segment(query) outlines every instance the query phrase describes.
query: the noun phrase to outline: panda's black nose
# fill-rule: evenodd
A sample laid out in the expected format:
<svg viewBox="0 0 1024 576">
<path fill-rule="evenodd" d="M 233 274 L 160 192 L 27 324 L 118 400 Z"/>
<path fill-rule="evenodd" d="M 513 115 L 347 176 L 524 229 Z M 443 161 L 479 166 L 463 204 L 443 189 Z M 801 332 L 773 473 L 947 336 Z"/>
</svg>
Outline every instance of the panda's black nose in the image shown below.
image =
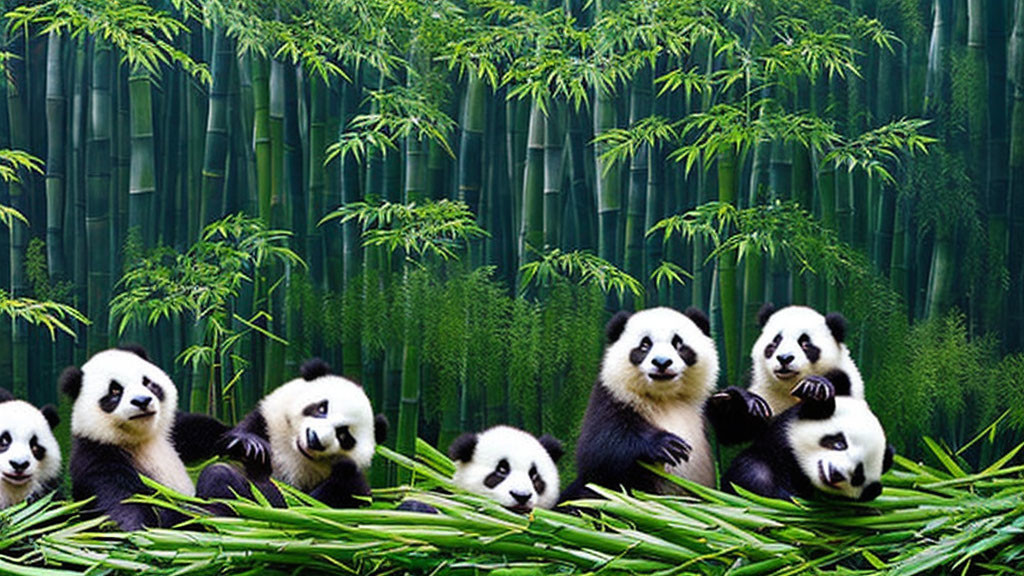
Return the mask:
<svg viewBox="0 0 1024 576">
<path fill-rule="evenodd" d="M 19 474 L 23 472 L 27 469 L 29 465 L 29 461 L 25 460 L 26 461 L 17 461 L 11 460 L 10 463 L 11 466 L 14 471 Z"/>
<path fill-rule="evenodd" d="M 786 366 L 794 360 L 795 356 L 791 354 L 786 354 L 782 355 L 777 355 L 777 359 L 782 366 Z"/>
<path fill-rule="evenodd" d="M 306 436 L 307 444 L 307 448 L 311 450 L 322 451 L 325 449 L 318 436 L 313 429 L 307 429 Z"/>
<path fill-rule="evenodd" d="M 518 505 L 525 505 L 529 500 L 532 494 L 528 492 L 521 492 L 513 490 L 510 490 L 510 494 L 514 499 Z"/>
<path fill-rule="evenodd" d="M 141 410 L 146 410 L 151 402 L 153 398 L 150 396 L 136 396 L 129 402 L 133 405 L 137 407 Z"/>
<path fill-rule="evenodd" d="M 659 356 L 652 358 L 652 362 L 659 370 L 663 371 L 669 367 L 673 362 L 671 358 Z"/>
</svg>

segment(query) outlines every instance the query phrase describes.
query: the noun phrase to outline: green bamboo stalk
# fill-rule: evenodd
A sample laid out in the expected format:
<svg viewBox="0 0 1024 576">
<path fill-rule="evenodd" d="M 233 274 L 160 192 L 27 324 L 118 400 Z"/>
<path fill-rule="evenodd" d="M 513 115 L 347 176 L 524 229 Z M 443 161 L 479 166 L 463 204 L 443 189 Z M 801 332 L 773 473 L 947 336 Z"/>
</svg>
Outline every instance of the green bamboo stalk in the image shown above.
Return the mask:
<svg viewBox="0 0 1024 576">
<path fill-rule="evenodd" d="M 111 145 L 113 124 L 113 105 L 110 82 L 113 56 L 109 44 L 97 38 L 92 59 L 92 81 L 90 97 L 90 116 L 87 157 L 87 184 L 86 227 L 88 285 L 87 315 L 92 321 L 88 342 L 88 351 L 90 355 L 109 346 L 107 305 L 111 294 L 111 266 L 112 260 L 110 246 L 111 230 Z"/>
<path fill-rule="evenodd" d="M 739 349 L 744 352 L 750 349 L 759 332 L 757 314 L 765 299 L 765 286 L 764 259 L 761 254 L 752 252 L 744 255 L 744 270 L 739 339 Z M 763 142 L 755 145 L 752 157 L 748 194 L 746 206 L 762 205 L 769 195 L 770 165 L 772 142 Z M 745 359 L 747 355 L 742 353 L 741 357 Z M 733 372 L 739 371 L 737 366 Z"/>
<path fill-rule="evenodd" d="M 360 275 L 363 271 L 363 252 L 361 248 L 358 225 L 355 221 L 342 224 L 343 275 L 344 281 L 343 287 L 346 294 L 361 289 Z M 342 346 L 343 374 L 361 381 L 363 368 L 362 349 L 360 335 L 354 331 L 344 331 Z M 343 160 L 341 185 L 342 203 L 356 202 L 362 198 L 358 166 L 354 158 L 347 157 Z M 344 130 L 351 118 L 358 114 L 359 102 L 358 92 L 361 88 L 359 68 L 352 73 L 353 82 L 345 85 L 342 99 L 343 113 L 340 129 Z"/>
<path fill-rule="evenodd" d="M 564 204 L 562 186 L 563 162 L 563 145 L 565 136 L 562 128 L 563 124 L 564 108 L 559 102 L 552 102 L 545 120 L 544 137 L 543 202 L 543 243 L 544 251 L 562 247 L 563 208 Z"/>
<path fill-rule="evenodd" d="M 154 152 L 154 132 L 151 81 L 148 71 L 140 66 L 136 66 L 132 71 L 129 81 L 131 116 L 130 114 L 131 156 L 129 194 L 129 206 L 128 227 L 139 229 L 144 247 L 148 248 L 155 245 L 157 236 L 156 224 L 157 220 L 156 175 Z"/>
<path fill-rule="evenodd" d="M 650 151 L 647 145 L 643 143 L 631 159 L 629 169 L 629 179 L 624 234 L 625 250 L 623 266 L 626 272 L 635 278 L 644 278 L 648 267 L 644 261 L 645 251 L 647 204 L 647 191 Z M 652 72 L 649 66 L 645 66 L 638 71 L 631 84 L 630 101 L 630 124 L 632 125 L 651 115 L 652 109 Z M 643 299 L 639 298 L 634 309 L 643 308 Z"/>
<path fill-rule="evenodd" d="M 620 249 L 620 215 L 622 207 L 621 170 L 617 163 L 610 164 L 601 158 L 606 149 L 606 145 L 598 142 L 594 147 L 597 170 L 596 191 L 598 202 L 598 256 L 614 264 L 619 264 L 623 261 Z M 617 127 L 618 119 L 616 96 L 609 89 L 600 87 L 593 107 L 595 128 L 594 132 L 595 138 L 608 131 Z M 602 3 L 598 2 L 598 11 Z"/>
<path fill-rule="evenodd" d="M 287 217 L 285 196 L 287 192 L 284 180 L 285 156 L 284 134 L 285 130 L 285 94 L 286 86 L 285 77 L 287 71 L 283 62 L 274 58 L 270 64 L 269 87 L 270 184 L 269 220 L 273 229 L 287 228 L 289 221 Z M 276 340 L 266 342 L 264 385 L 265 393 L 285 382 L 285 346 Z M 272 317 L 271 330 L 277 334 L 285 333 L 284 302 L 284 288 L 279 286 L 272 294 L 267 286 L 267 310 Z M 268 266 L 266 278 L 279 278 L 284 275 L 280 263 L 271 262 Z"/>
<path fill-rule="evenodd" d="M 48 272 L 52 281 L 60 281 L 67 277 L 64 243 L 64 215 L 66 203 L 67 151 L 66 129 L 67 125 L 67 99 L 65 93 L 63 74 L 63 45 L 61 36 L 55 30 L 48 33 L 46 92 L 47 134 L 46 183 L 46 227 Z"/>
<path fill-rule="evenodd" d="M 522 215 L 520 221 L 518 252 L 519 267 L 537 258 L 535 252 L 543 249 L 544 235 L 544 205 L 543 198 L 544 176 L 544 141 L 546 125 L 543 113 L 535 103 L 531 109 L 526 158 L 521 196 Z"/>
<path fill-rule="evenodd" d="M 328 84 L 321 78 L 314 75 L 309 82 L 309 140 L 308 185 L 305 222 L 309 225 L 306 234 L 306 257 L 312 281 L 320 287 L 326 283 L 325 256 L 325 240 L 322 228 L 316 226 L 317 222 L 327 213 L 329 200 L 324 161 L 326 155 L 327 137 L 327 107 L 330 94 Z"/>
<path fill-rule="evenodd" d="M 730 384 L 739 384 L 740 365 L 739 322 L 736 270 L 736 254 L 730 250 L 718 255 L 717 274 L 720 309 L 722 322 L 721 329 L 724 344 L 726 361 L 724 369 L 725 381 Z M 717 162 L 718 192 L 718 201 L 735 205 L 738 186 L 738 170 L 736 154 L 733 148 L 728 147 L 718 151 Z"/>
<path fill-rule="evenodd" d="M 215 24 L 212 31 L 213 43 L 213 56 L 211 66 L 212 83 L 210 88 L 205 137 L 200 210 L 200 225 L 204 226 L 223 216 L 225 208 L 224 197 L 227 160 L 229 143 L 228 134 L 228 91 L 234 58 L 234 53 L 230 41 L 221 25 Z"/>
<path fill-rule="evenodd" d="M 931 37 L 928 52 L 924 94 L 923 111 L 927 114 L 933 115 L 937 107 L 948 101 L 948 76 L 949 50 L 951 42 L 952 28 L 952 0 L 933 0 L 933 20 Z"/>
<path fill-rule="evenodd" d="M 196 83 L 187 82 L 186 91 L 187 142 L 186 146 L 187 162 L 187 172 L 184 199 L 181 215 L 184 219 L 178 219 L 179 223 L 188 222 L 182 245 L 186 246 L 196 241 L 201 234 L 202 226 L 201 217 L 204 156 L 205 150 L 206 126 L 209 120 L 207 109 L 208 101 L 205 89 Z M 204 34 L 202 28 L 192 27 L 191 42 L 189 49 L 190 56 L 197 61 L 205 61 L 203 45 Z"/>
<path fill-rule="evenodd" d="M 987 207 L 989 218 L 989 243 L 993 247 L 993 269 L 1007 269 L 1013 252 L 1009 243 L 1008 203 L 1009 159 L 1009 110 L 1006 97 L 1008 93 L 1007 68 L 1007 53 L 1006 0 L 992 0 L 984 7 L 986 19 L 985 63 L 987 71 L 987 104 L 982 112 L 987 115 L 987 139 L 982 159 L 985 163 Z M 1007 323 L 1007 307 L 1010 294 L 1004 291 L 1004 286 L 985 280 L 981 286 L 987 293 L 982 303 L 985 314 L 985 326 L 994 331 L 1016 331 L 1018 326 Z"/>
<path fill-rule="evenodd" d="M 1024 0 L 1016 0 L 1014 4 L 1014 23 L 1009 54 L 1010 79 L 1013 84 L 1013 101 L 1011 118 L 1008 187 L 1008 203 L 1010 207 L 1009 247 L 1019 247 L 1024 240 Z M 1007 345 L 1010 350 L 1020 350 L 1024 340 L 1024 335 L 1019 327 L 1024 325 L 1024 264 L 1018 256 L 1009 260 L 1010 283 L 1009 294 L 1008 326 L 1006 330 Z"/>
<path fill-rule="evenodd" d="M 462 116 L 462 131 L 459 152 L 458 196 L 477 217 L 478 224 L 485 222 L 485 216 L 481 214 L 481 189 L 483 180 L 484 160 L 484 134 L 487 109 L 487 86 L 476 74 L 471 74 L 467 77 Z M 484 264 L 481 241 L 475 241 L 470 245 L 469 256 L 470 264 L 475 267 Z"/>
<path fill-rule="evenodd" d="M 27 122 L 28 103 L 24 94 L 28 79 L 28 67 L 25 62 L 28 46 L 23 36 L 15 36 L 13 52 L 17 57 L 6 63 L 7 88 L 6 99 L 10 147 L 19 150 L 31 150 Z M 28 398 L 29 388 L 29 326 L 24 320 L 10 320 L 11 330 L 12 368 L 10 389 L 17 398 Z M 9 226 L 9 270 L 10 292 L 13 297 L 27 297 L 29 288 L 25 268 L 26 249 L 29 239 L 29 228 L 24 222 L 12 220 Z M 9 205 L 24 215 L 31 216 L 28 192 L 29 183 L 25 181 L 29 175 L 23 170 L 19 170 L 16 179 L 8 183 Z"/>
<path fill-rule="evenodd" d="M 524 176 L 526 172 L 528 131 L 532 117 L 532 105 L 527 99 L 517 99 L 508 101 L 506 109 L 508 167 L 510 174 L 512 205 L 512 222 L 511 229 L 517 236 L 521 228 L 522 202 L 522 191 L 524 187 Z M 507 261 L 515 263 L 519 262 L 518 240 L 515 245 L 510 245 L 512 252 Z"/>
</svg>

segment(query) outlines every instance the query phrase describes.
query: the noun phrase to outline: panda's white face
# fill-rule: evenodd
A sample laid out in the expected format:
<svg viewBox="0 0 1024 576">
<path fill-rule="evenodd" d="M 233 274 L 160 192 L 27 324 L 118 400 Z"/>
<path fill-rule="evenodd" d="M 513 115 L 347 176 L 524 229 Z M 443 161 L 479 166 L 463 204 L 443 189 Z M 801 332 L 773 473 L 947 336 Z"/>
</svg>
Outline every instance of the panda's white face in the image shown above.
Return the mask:
<svg viewBox="0 0 1024 576">
<path fill-rule="evenodd" d="M 167 439 L 174 422 L 177 403 L 177 390 L 169 376 L 159 368 L 131 351 L 111 349 L 97 353 L 82 366 L 81 389 L 74 403 L 72 414 L 72 434 L 99 442 L 130 448 L 145 444 L 157 438 Z"/>
<path fill-rule="evenodd" d="M 883 428 L 864 400 L 847 397 L 835 397 L 836 408 L 833 416 L 824 420 L 796 419 L 791 422 L 788 434 L 793 452 L 803 473 L 817 489 L 826 493 L 858 500 L 872 500 L 881 493 L 880 479 L 885 467 L 887 444 Z"/>
<path fill-rule="evenodd" d="M 560 488 L 558 470 L 550 454 L 534 436 L 524 431 L 507 426 L 497 426 L 476 435 L 476 443 L 466 461 L 455 459 L 456 470 L 453 481 L 465 490 L 490 497 L 506 508 L 520 512 L 528 512 L 535 508 L 549 509 L 557 503 Z"/>
<path fill-rule="evenodd" d="M 333 464 L 343 457 L 349 457 L 362 470 L 369 465 L 375 450 L 374 416 L 369 400 L 360 386 L 340 376 L 326 375 L 310 381 L 296 379 L 282 385 L 261 401 L 260 410 L 267 424 L 275 477 L 303 489 L 311 488 L 327 477 Z"/>
<path fill-rule="evenodd" d="M 22 501 L 37 492 L 60 473 L 61 456 L 59 446 L 46 419 L 39 410 L 27 402 L 13 400 L 0 403 L 0 508 L 5 508 Z"/>
<path fill-rule="evenodd" d="M 714 341 L 689 317 L 671 308 L 659 307 L 636 312 L 629 317 L 620 336 L 606 348 L 601 374 L 602 381 L 618 400 L 632 404 L 642 404 L 650 401 L 675 400 L 690 402 L 708 395 L 715 387 L 718 375 L 718 356 Z"/>
</svg>

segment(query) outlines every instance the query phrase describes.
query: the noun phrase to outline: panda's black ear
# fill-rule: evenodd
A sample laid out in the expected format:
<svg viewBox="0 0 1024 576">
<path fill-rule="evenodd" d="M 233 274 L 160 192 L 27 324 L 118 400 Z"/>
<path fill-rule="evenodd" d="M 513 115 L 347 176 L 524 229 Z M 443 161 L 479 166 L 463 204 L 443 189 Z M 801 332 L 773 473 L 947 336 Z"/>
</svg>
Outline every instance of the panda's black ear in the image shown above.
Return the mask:
<svg viewBox="0 0 1024 576">
<path fill-rule="evenodd" d="M 384 414 L 377 414 L 374 420 L 374 430 L 375 442 L 378 444 L 382 444 L 386 441 L 389 424 L 388 420 Z"/>
<path fill-rule="evenodd" d="M 825 321 L 837 343 L 841 343 L 845 340 L 846 324 L 846 320 L 842 314 L 835 312 L 826 315 Z"/>
<path fill-rule="evenodd" d="M 777 310 L 775 306 L 772 302 L 765 302 L 758 311 L 757 319 L 759 326 L 763 328 L 769 319 L 775 312 Z"/>
<path fill-rule="evenodd" d="M 618 340 L 624 330 L 626 324 L 632 313 L 628 311 L 623 310 L 616 313 L 608 322 L 605 329 L 607 344 L 613 344 Z"/>
<path fill-rule="evenodd" d="M 693 307 L 688 307 L 683 313 L 695 323 L 706 336 L 710 337 L 711 335 L 709 318 L 704 312 L 697 308 Z"/>
<path fill-rule="evenodd" d="M 56 407 L 51 404 L 48 404 L 39 409 L 47 421 L 51 429 L 55 429 L 60 423 L 60 418 Z"/>
<path fill-rule="evenodd" d="M 10 401 L 15 399 L 12 393 L 8 390 L 4 388 L 0 387 L 0 403 Z"/>
<path fill-rule="evenodd" d="M 478 440 L 478 435 L 475 433 L 463 433 L 452 442 L 448 450 L 449 458 L 455 461 L 469 462 L 473 457 Z"/>
<path fill-rule="evenodd" d="M 887 444 L 886 449 L 884 454 L 882 472 L 886 472 L 892 468 L 894 459 L 895 451 L 891 444 Z"/>
<path fill-rule="evenodd" d="M 144 360 L 150 363 L 150 359 L 147 352 L 141 345 L 134 343 L 128 343 L 126 344 L 122 344 L 117 347 L 117 349 L 124 351 L 130 352 L 138 356 Z"/>
<path fill-rule="evenodd" d="M 73 400 L 77 398 L 80 392 L 83 378 L 83 373 L 77 366 L 68 366 L 61 374 L 58 381 L 60 390 Z"/>
<path fill-rule="evenodd" d="M 563 445 L 560 440 L 548 434 L 546 434 L 537 439 L 551 457 L 553 462 L 557 463 L 564 453 Z"/>
<path fill-rule="evenodd" d="M 311 381 L 330 374 L 330 367 L 325 361 L 320 358 L 311 358 L 303 363 L 300 368 L 300 374 L 303 379 L 307 381 Z"/>
</svg>

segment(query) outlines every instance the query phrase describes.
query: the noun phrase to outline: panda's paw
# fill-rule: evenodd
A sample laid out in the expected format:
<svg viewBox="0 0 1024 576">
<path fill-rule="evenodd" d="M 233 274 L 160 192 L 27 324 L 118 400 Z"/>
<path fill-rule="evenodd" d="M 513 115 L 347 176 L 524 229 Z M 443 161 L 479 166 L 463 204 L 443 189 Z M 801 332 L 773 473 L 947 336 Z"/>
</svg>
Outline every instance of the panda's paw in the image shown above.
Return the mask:
<svg viewBox="0 0 1024 576">
<path fill-rule="evenodd" d="M 237 430 L 229 430 L 221 439 L 222 452 L 226 455 L 258 468 L 269 468 L 271 451 L 269 443 L 263 438 L 257 435 Z"/>
<path fill-rule="evenodd" d="M 832 384 L 827 378 L 815 375 L 805 377 L 790 391 L 792 395 L 805 401 L 824 402 L 835 397 L 835 390 Z"/>
<path fill-rule="evenodd" d="M 772 418 L 772 412 L 768 403 L 759 395 L 746 390 L 731 386 L 711 396 L 708 401 L 708 414 L 714 422 L 731 423 L 737 420 L 745 420 L 752 417 L 755 421 L 766 423 Z"/>
<path fill-rule="evenodd" d="M 653 461 L 665 463 L 674 466 L 678 465 L 689 460 L 691 450 L 691 446 L 684 440 L 678 436 L 670 432 L 662 430 L 655 433 L 650 445 L 648 457 Z"/>
</svg>

